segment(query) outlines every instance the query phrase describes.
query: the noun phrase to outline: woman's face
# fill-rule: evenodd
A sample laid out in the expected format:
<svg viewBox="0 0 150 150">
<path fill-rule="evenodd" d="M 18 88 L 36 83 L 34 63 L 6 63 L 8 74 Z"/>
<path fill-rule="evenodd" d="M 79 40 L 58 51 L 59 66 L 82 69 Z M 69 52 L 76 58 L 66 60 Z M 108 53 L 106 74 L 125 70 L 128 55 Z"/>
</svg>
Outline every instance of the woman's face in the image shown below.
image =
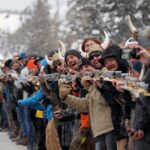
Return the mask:
<svg viewBox="0 0 150 150">
<path fill-rule="evenodd" d="M 93 44 L 96 44 L 96 42 L 92 40 L 87 40 L 85 44 L 85 47 L 84 52 L 89 52 L 90 49 Z"/>
</svg>

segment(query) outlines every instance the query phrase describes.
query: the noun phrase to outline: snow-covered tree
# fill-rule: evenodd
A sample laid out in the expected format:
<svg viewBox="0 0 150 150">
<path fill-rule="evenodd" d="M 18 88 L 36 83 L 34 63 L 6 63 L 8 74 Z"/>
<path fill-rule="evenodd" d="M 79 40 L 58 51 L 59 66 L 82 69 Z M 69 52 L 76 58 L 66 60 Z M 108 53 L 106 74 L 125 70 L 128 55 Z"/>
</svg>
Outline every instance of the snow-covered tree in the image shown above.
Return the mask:
<svg viewBox="0 0 150 150">
<path fill-rule="evenodd" d="M 77 34 L 78 38 L 83 38 L 90 35 L 92 30 L 97 28 L 100 32 L 100 40 L 102 37 L 104 29 L 107 33 L 108 31 L 110 35 L 112 40 L 118 43 L 119 43 L 126 40 L 130 35 L 130 31 L 127 24 L 127 15 L 131 15 L 133 19 L 140 16 L 143 17 L 144 21 L 148 22 L 149 18 L 149 14 L 150 8 L 149 10 L 150 5 L 150 1 L 148 0 L 132 0 L 134 1 L 126 0 L 80 0 L 72 1 L 74 0 L 69 0 L 68 4 L 69 8 L 69 10 L 67 14 L 68 22 L 68 27 Z"/>
<path fill-rule="evenodd" d="M 58 48 L 58 42 L 56 42 L 58 39 L 58 32 L 59 24 L 56 18 L 51 18 L 50 13 L 50 5 L 49 5 L 47 0 L 38 0 L 34 3 L 33 8 L 30 8 L 31 16 L 27 18 L 23 23 L 22 21 L 22 26 L 18 30 L 13 36 L 13 38 L 15 38 L 17 42 L 22 43 L 20 44 L 25 45 L 28 47 L 28 51 L 40 54 L 45 54 L 50 50 Z"/>
</svg>

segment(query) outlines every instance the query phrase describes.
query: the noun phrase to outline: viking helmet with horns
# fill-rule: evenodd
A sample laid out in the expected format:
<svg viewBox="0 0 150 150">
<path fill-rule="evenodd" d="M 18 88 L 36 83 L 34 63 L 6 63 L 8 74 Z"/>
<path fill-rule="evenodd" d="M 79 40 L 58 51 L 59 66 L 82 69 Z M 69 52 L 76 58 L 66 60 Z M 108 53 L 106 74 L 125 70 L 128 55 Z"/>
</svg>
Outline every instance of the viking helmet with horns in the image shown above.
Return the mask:
<svg viewBox="0 0 150 150">
<path fill-rule="evenodd" d="M 150 26 L 147 26 L 142 23 L 142 27 L 140 28 L 135 27 L 132 22 L 131 19 L 130 15 L 129 17 L 128 15 L 128 24 L 132 33 L 133 33 L 133 38 L 138 41 L 139 45 L 143 46 L 145 48 L 150 48 Z"/>
<path fill-rule="evenodd" d="M 101 52 L 109 46 L 110 41 L 108 33 L 104 31 L 105 37 L 105 39 L 103 43 L 100 43 L 100 41 L 94 38 L 88 38 L 84 40 L 82 45 L 82 47 L 80 43 L 79 50 L 80 51 L 82 56 L 86 58 L 89 57 L 89 53 L 92 53 L 90 52 L 96 50 L 97 52 L 97 50 L 101 51 Z M 93 47 L 91 47 L 89 52 L 84 52 L 85 44 L 88 40 L 92 40 L 97 44 L 93 44 L 96 45 L 96 48 L 94 45 L 94 49 Z"/>
<path fill-rule="evenodd" d="M 58 50 L 58 52 L 57 52 L 53 55 L 51 60 L 49 60 L 47 55 L 45 55 L 45 58 L 49 66 L 50 65 L 52 67 L 54 62 L 58 60 L 60 60 L 64 61 L 64 55 L 66 51 L 65 44 L 61 41 L 59 41 L 60 47 Z"/>
</svg>

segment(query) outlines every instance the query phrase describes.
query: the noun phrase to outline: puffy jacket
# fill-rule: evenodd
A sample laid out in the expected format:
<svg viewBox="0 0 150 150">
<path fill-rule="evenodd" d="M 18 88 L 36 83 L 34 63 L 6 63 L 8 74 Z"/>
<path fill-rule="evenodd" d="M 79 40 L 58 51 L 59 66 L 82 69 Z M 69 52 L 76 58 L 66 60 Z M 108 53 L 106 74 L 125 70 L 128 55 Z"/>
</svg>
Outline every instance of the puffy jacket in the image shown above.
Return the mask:
<svg viewBox="0 0 150 150">
<path fill-rule="evenodd" d="M 47 107 L 45 106 L 41 103 L 41 100 L 46 97 L 44 93 L 40 87 L 39 91 L 38 91 L 32 96 L 28 98 L 23 99 L 18 101 L 18 105 L 27 106 L 32 107 L 32 108 L 44 111 L 44 115 L 46 119 L 47 118 L 49 120 L 51 120 L 53 117 L 52 106 L 50 103 Z"/>
</svg>

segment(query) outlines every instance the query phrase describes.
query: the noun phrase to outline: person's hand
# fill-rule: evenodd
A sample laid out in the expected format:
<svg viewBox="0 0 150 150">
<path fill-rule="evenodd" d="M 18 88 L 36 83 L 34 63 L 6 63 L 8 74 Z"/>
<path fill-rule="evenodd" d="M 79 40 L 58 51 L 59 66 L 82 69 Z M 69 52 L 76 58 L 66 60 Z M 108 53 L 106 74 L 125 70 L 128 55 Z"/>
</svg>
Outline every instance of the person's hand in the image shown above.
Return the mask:
<svg viewBox="0 0 150 150">
<path fill-rule="evenodd" d="M 39 80 L 40 84 L 46 83 L 45 82 L 44 74 L 40 73 L 42 74 L 39 74 Z"/>
<path fill-rule="evenodd" d="M 139 130 L 135 132 L 132 136 L 132 139 L 135 140 L 139 140 L 143 138 L 144 136 L 144 131 L 140 129 Z"/>
<path fill-rule="evenodd" d="M 102 86 L 103 85 L 99 82 L 101 81 L 93 80 L 92 79 L 92 83 L 96 88 L 97 86 L 97 88 Z"/>
<path fill-rule="evenodd" d="M 124 87 L 123 89 L 124 83 L 121 81 L 117 80 L 113 80 L 112 83 L 112 84 L 116 89 L 116 90 L 120 92 L 124 92 Z"/>
<path fill-rule="evenodd" d="M 133 94 L 131 93 L 130 92 L 133 103 L 134 102 L 135 102 L 137 97 Z"/>
<path fill-rule="evenodd" d="M 91 81 L 90 77 L 85 77 L 87 76 L 83 77 L 82 76 L 81 83 L 86 90 L 91 84 L 91 82 L 89 81 Z"/>
<path fill-rule="evenodd" d="M 148 64 L 148 60 L 150 59 L 150 53 L 145 49 L 141 46 L 137 45 L 135 48 L 141 49 L 140 50 L 138 53 L 138 54 L 140 57 L 139 61 L 144 64 Z"/>
<path fill-rule="evenodd" d="M 72 87 L 70 85 L 64 84 L 66 85 L 61 85 L 59 89 L 59 93 L 60 97 L 64 99 L 65 98 L 66 98 L 68 94 L 72 91 Z"/>
</svg>

